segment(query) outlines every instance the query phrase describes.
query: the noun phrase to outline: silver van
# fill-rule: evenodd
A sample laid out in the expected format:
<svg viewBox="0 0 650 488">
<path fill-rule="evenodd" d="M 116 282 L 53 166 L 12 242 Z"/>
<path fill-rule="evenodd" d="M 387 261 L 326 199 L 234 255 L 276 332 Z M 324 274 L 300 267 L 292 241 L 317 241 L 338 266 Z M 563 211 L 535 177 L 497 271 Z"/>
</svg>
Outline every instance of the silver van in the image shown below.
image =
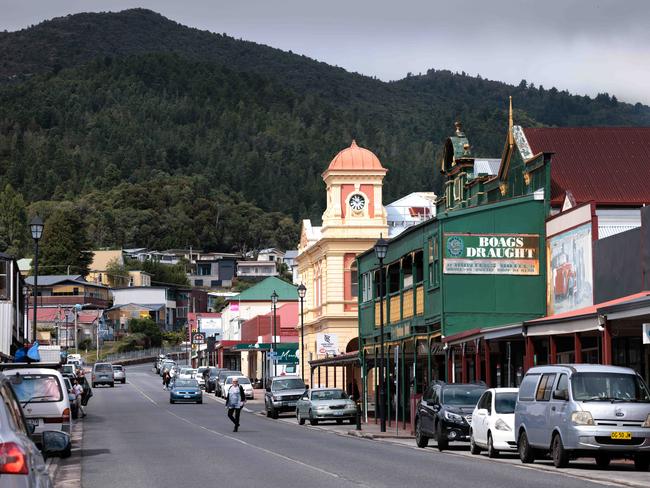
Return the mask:
<svg viewBox="0 0 650 488">
<path fill-rule="evenodd" d="M 533 463 L 536 456 L 550 452 L 555 466 L 559 468 L 566 467 L 571 459 L 579 457 L 595 457 L 598 467 L 605 468 L 613 457 L 633 457 L 636 469 L 646 471 L 650 465 L 650 393 L 642 378 L 631 369 L 604 365 L 576 364 L 571 365 L 551 365 L 531 368 L 526 374 L 520 386 L 515 412 L 515 430 L 519 455 L 522 463 Z"/>
</svg>

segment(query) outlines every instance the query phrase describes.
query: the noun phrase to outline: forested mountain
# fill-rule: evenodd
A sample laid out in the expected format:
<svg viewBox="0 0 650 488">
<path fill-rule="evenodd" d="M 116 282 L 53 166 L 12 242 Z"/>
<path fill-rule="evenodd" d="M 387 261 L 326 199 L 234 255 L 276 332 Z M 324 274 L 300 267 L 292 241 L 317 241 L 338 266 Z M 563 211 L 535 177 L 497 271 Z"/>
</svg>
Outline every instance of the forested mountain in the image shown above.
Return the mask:
<svg viewBox="0 0 650 488">
<path fill-rule="evenodd" d="M 389 170 L 386 182 L 386 202 L 412 191 L 439 190 L 437 162 L 442 141 L 453 131 L 453 122 L 461 119 L 477 155 L 498 157 L 503 143 L 508 95 L 514 96 L 516 122 L 527 125 L 650 125 L 650 107 L 626 104 L 605 93 L 593 99 L 522 83 L 518 86 L 432 69 L 427 74 L 387 83 L 277 49 L 185 27 L 148 10 L 136 9 L 117 13 L 81 14 L 55 19 L 18 32 L 0 33 L 0 190 L 8 185 L 22 194 L 25 204 L 45 215 L 69 204 L 84 214 L 85 229 L 97 246 L 199 247 L 207 249 L 240 250 L 269 245 L 294 246 L 299 218 L 319 218 L 324 206 L 324 187 L 320 175 L 336 152 L 356 138 L 359 144 L 374 151 Z M 7 235 L 0 219 L 0 248 L 23 250 L 24 245 Z M 18 207 L 13 191 L 4 196 Z"/>
</svg>

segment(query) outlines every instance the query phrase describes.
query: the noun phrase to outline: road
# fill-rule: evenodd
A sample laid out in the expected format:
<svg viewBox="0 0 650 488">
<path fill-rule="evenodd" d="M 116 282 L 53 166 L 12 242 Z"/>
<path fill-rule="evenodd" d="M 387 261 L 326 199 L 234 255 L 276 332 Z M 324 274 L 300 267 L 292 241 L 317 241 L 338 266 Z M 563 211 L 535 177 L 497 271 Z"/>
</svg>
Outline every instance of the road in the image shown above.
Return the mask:
<svg viewBox="0 0 650 488">
<path fill-rule="evenodd" d="M 325 487 L 470 486 L 508 488 L 561 486 L 565 488 L 602 486 L 586 481 L 550 472 L 542 473 L 517 465 L 505 465 L 478 458 L 472 459 L 431 449 L 423 450 L 382 442 L 356 438 L 301 427 L 296 424 L 272 420 L 258 414 L 242 412 L 240 432 L 234 434 L 223 405 L 205 394 L 203 405 L 168 404 L 168 392 L 163 391 L 160 378 L 152 373 L 149 365 L 128 368 L 128 384 L 95 389 L 84 425 L 82 469 L 82 487 L 87 488 L 126 486 L 131 488 L 177 486 L 289 487 L 294 486 Z"/>
</svg>

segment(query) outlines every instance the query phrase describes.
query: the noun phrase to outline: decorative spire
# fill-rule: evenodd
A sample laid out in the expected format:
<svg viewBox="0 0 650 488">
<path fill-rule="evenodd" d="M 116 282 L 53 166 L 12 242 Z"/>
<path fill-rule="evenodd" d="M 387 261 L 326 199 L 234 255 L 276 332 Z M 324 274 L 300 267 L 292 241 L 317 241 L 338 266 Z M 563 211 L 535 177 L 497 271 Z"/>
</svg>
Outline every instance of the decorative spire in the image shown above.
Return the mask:
<svg viewBox="0 0 650 488">
<path fill-rule="evenodd" d="M 350 147 L 358 147 L 355 139 L 353 139 Z"/>
<path fill-rule="evenodd" d="M 514 143 L 513 128 L 513 113 L 512 96 L 509 96 L 509 106 L 508 127 L 508 141 L 509 145 L 513 145 Z"/>
<path fill-rule="evenodd" d="M 456 121 L 454 125 L 455 125 L 456 131 L 456 135 L 458 136 L 462 136 L 462 124 L 460 121 Z"/>
</svg>

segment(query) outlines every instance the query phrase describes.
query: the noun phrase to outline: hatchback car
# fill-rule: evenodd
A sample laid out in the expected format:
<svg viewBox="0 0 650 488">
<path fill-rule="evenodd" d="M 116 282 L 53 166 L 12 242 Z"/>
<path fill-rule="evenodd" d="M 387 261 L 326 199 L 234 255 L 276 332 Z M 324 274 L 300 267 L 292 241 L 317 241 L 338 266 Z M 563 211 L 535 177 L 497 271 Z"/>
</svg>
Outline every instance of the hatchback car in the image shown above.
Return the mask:
<svg viewBox="0 0 650 488">
<path fill-rule="evenodd" d="M 177 379 L 174 384 L 170 392 L 169 402 L 172 404 L 179 402 L 185 402 L 201 404 L 203 399 L 202 396 L 202 392 L 197 380 L 193 379 Z"/>
<path fill-rule="evenodd" d="M 225 381 L 228 376 L 243 376 L 243 373 L 240 371 L 229 370 L 223 369 L 218 373 L 216 381 L 215 390 L 215 395 L 218 397 L 223 397 L 224 393 L 223 385 Z"/>
<path fill-rule="evenodd" d="M 488 455 L 491 459 L 497 457 L 500 451 L 516 451 L 516 444 L 514 432 L 514 415 L 518 392 L 518 388 L 491 388 L 484 392 L 473 411 L 470 433 L 470 450 L 472 454 L 479 454 L 483 449 L 487 450 Z"/>
<path fill-rule="evenodd" d="M 29 436 L 29 428 L 26 423 L 23 413 L 8 379 L 0 373 L 0 478 L 2 486 L 33 488 L 50 488 L 52 485 L 43 456 Z"/>
<path fill-rule="evenodd" d="M 472 413 L 480 397 L 486 389 L 486 385 L 478 384 L 450 384 L 436 381 L 427 389 L 417 407 L 415 434 L 417 446 L 423 448 L 427 446 L 430 438 L 435 439 L 439 450 L 447 449 L 450 441 L 470 441 L 470 426 L 472 422 Z"/>
<path fill-rule="evenodd" d="M 529 369 L 521 383 L 515 411 L 515 429 L 520 460 L 524 463 L 532 463 L 540 453 L 550 452 L 554 465 L 558 468 L 566 467 L 571 458 L 593 456 L 599 467 L 607 467 L 613 457 L 633 457 L 636 469 L 646 471 L 650 465 L 650 393 L 642 378 L 633 369 L 603 365 L 575 364 L 540 366 Z"/>
<path fill-rule="evenodd" d="M 109 385 L 110 387 L 114 387 L 115 381 L 114 375 L 113 368 L 112 364 L 108 363 L 97 363 L 93 366 L 92 373 L 92 386 L 93 388 L 99 385 Z"/>
<path fill-rule="evenodd" d="M 27 424 L 33 428 L 32 439 L 39 445 L 42 441 L 42 435 L 44 431 L 57 430 L 70 434 L 71 430 L 71 406 L 67 390 L 63 376 L 56 370 L 47 368 L 31 368 L 17 368 L 5 371 L 5 375 L 9 378 L 13 389 L 22 405 Z"/>
<path fill-rule="evenodd" d="M 113 365 L 114 382 L 119 382 L 125 385 L 126 381 L 126 373 L 124 367 L 121 365 Z"/>
<path fill-rule="evenodd" d="M 305 392 L 303 396 L 297 401 L 296 410 L 296 417 L 299 424 L 303 425 L 307 419 L 313 425 L 317 425 L 319 421 L 335 421 L 340 424 L 346 419 L 351 424 L 355 422 L 357 410 L 356 405 L 342 389 L 334 388 L 318 388 Z"/>
</svg>

